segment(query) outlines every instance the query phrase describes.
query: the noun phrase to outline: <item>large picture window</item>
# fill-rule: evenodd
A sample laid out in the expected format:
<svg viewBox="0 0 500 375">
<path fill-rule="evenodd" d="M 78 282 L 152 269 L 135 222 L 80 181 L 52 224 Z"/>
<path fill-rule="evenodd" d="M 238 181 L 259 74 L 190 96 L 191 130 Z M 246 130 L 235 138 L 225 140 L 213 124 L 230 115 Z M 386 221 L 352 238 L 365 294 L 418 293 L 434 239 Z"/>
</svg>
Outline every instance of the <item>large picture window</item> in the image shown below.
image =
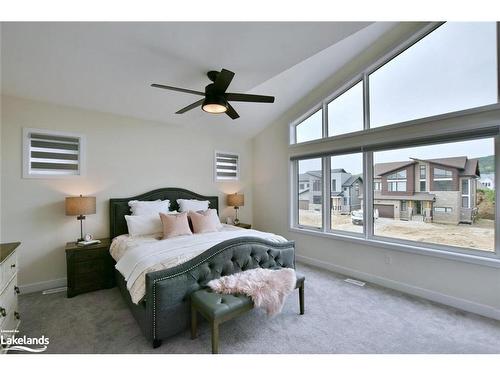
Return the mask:
<svg viewBox="0 0 500 375">
<path fill-rule="evenodd" d="M 292 226 L 301 231 L 343 237 L 355 241 L 366 241 L 376 246 L 391 246 L 398 250 L 421 251 L 434 255 L 438 251 L 455 259 L 474 261 L 461 253 L 473 254 L 488 264 L 490 258 L 500 258 L 500 241 L 496 239 L 497 215 L 495 181 L 497 152 L 500 147 L 500 111 L 497 106 L 485 106 L 498 102 L 498 54 L 497 23 L 447 23 L 440 25 L 430 25 L 412 39 L 414 44 L 400 47 L 361 73 L 322 102 L 323 106 L 312 115 L 290 125 L 296 143 L 328 137 L 317 143 L 311 142 L 290 147 L 290 156 L 296 184 L 291 190 L 293 195 Z"/>
</svg>

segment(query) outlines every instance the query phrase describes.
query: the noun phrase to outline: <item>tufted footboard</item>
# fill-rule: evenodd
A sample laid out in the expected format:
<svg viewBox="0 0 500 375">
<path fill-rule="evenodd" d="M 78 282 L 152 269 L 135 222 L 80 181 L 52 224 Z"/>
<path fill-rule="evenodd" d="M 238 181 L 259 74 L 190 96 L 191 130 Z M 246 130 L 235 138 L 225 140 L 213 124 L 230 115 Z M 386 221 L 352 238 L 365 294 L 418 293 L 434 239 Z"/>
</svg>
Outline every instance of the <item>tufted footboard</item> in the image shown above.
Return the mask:
<svg viewBox="0 0 500 375">
<path fill-rule="evenodd" d="M 141 303 L 142 317 L 133 311 L 141 326 L 148 340 L 152 340 L 154 347 L 160 346 L 162 340 L 185 330 L 189 325 L 189 296 L 192 292 L 204 287 L 211 280 L 227 275 L 258 267 L 265 268 L 295 268 L 295 255 L 294 242 L 277 243 L 253 237 L 242 237 L 223 242 L 213 247 L 196 257 L 180 265 L 169 269 L 148 273 L 146 277 L 146 291 L 145 300 Z"/>
</svg>

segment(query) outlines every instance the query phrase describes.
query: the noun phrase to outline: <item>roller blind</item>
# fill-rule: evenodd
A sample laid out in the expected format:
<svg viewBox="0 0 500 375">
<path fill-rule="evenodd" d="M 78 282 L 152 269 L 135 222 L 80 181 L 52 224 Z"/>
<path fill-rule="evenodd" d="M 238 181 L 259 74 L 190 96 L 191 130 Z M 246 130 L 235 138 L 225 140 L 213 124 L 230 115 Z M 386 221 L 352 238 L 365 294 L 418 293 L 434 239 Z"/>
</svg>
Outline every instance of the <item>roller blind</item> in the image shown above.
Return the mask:
<svg viewBox="0 0 500 375">
<path fill-rule="evenodd" d="M 31 176 L 49 176 L 72 175 L 79 175 L 81 171 L 81 137 L 57 135 L 46 132 L 27 131 L 27 154 L 28 174 Z"/>
<path fill-rule="evenodd" d="M 221 152 L 215 151 L 215 180 L 239 180 L 239 155 L 233 153 Z"/>
</svg>

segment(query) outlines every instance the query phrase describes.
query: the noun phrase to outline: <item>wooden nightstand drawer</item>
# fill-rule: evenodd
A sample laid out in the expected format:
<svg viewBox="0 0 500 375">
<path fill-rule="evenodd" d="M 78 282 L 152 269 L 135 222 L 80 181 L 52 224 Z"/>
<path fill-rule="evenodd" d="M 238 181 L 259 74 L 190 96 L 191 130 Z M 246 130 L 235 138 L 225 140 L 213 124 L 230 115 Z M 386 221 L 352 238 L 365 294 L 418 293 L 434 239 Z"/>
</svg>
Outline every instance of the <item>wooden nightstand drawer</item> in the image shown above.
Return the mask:
<svg viewBox="0 0 500 375">
<path fill-rule="evenodd" d="M 102 249 L 88 249 L 90 250 L 76 252 L 71 256 L 73 256 L 75 261 L 78 262 L 84 262 L 101 258 L 106 257 L 106 254 L 104 254 Z"/>
</svg>

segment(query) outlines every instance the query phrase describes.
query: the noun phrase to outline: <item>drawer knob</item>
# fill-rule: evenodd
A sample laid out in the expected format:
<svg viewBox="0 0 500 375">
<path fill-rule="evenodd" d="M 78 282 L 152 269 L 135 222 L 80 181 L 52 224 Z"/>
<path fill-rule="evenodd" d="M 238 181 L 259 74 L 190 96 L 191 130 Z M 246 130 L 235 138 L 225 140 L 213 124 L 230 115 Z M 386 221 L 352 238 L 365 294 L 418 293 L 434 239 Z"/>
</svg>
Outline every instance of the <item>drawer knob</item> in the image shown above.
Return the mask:
<svg viewBox="0 0 500 375">
<path fill-rule="evenodd" d="M 5 308 L 1 307 L 0 308 L 0 314 L 3 318 L 4 317 L 7 315 L 6 312 Z"/>
<path fill-rule="evenodd" d="M 16 294 L 20 294 L 20 290 L 18 286 L 14 286 L 14 290 Z"/>
<path fill-rule="evenodd" d="M 16 311 L 15 310 L 14 315 L 15 319 L 20 320 L 20 314 Z"/>
<path fill-rule="evenodd" d="M 17 266 L 15 264 L 10 264 L 12 265 L 9 267 L 14 268 Z"/>
</svg>

